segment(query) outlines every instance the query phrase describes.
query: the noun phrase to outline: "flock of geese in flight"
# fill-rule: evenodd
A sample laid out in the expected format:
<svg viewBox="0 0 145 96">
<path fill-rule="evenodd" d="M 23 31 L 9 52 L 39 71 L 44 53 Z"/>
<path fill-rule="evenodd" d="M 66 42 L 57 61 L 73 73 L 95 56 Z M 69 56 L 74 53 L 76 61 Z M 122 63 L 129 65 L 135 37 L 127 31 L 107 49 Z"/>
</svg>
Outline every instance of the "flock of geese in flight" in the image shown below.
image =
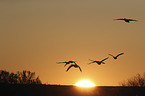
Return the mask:
<svg viewBox="0 0 145 96">
<path fill-rule="evenodd" d="M 82 71 L 81 67 L 77 64 L 76 65 L 76 61 L 67 61 L 63 62 L 57 62 L 57 64 L 65 64 L 64 67 L 69 64 L 72 64 L 67 68 L 66 73 L 70 68 L 74 67 L 75 68 L 79 68 L 80 71 L 82 72 Z M 108 57 L 104 59 L 99 61 L 93 60 L 88 59 L 92 62 L 88 63 L 89 64 L 95 63 L 99 65 L 104 64 L 106 63 L 104 61 L 108 59 L 110 57 Z M 115 56 L 111 54 L 107 54 L 113 57 L 115 59 L 117 59 L 119 56 L 124 54 L 125 53 L 121 53 Z"/>
<path fill-rule="evenodd" d="M 74 67 L 75 68 L 79 68 L 80 71 L 82 72 L 82 71 L 81 67 L 77 64 L 76 65 L 76 61 L 67 61 L 63 62 L 57 62 L 57 64 L 61 64 L 61 63 L 65 64 L 64 67 L 67 65 L 72 64 L 67 68 L 66 73 L 70 68 Z M 91 60 L 91 62 L 87 64 L 90 64 L 95 63 L 99 65 L 104 64 L 106 63 L 104 61 L 108 59 L 110 57 L 106 57 L 108 58 L 104 58 L 103 60 L 98 61 L 89 59 L 90 62 Z M 127 23 L 130 23 L 130 21 L 137 21 L 139 20 L 131 19 L 124 18 L 120 18 L 118 19 L 113 19 L 116 20 L 122 20 Z M 125 53 L 121 53 L 115 56 L 111 54 L 107 54 L 113 57 L 115 59 L 117 59 L 119 56 L 124 54 Z"/>
</svg>

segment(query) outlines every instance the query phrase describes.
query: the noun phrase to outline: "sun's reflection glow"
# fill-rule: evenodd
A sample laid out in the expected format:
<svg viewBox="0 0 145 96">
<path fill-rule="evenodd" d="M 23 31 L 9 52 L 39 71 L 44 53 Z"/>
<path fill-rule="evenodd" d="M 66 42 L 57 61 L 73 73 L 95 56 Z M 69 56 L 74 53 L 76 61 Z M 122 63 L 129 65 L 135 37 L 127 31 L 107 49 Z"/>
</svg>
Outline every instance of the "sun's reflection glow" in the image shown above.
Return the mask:
<svg viewBox="0 0 145 96">
<path fill-rule="evenodd" d="M 96 85 L 90 81 L 88 80 L 83 80 L 79 81 L 79 82 L 75 84 L 75 86 L 82 87 L 95 87 Z"/>
</svg>

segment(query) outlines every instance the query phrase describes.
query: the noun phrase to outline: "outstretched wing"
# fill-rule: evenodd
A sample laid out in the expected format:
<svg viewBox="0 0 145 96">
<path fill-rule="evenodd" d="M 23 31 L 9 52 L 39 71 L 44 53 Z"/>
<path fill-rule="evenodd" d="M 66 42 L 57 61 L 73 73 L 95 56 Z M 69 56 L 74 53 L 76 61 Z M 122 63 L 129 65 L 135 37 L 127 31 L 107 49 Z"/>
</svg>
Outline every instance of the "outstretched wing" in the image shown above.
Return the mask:
<svg viewBox="0 0 145 96">
<path fill-rule="evenodd" d="M 66 72 L 73 66 L 75 65 L 70 65 L 66 71 Z"/>
<path fill-rule="evenodd" d="M 95 61 L 90 59 L 89 59 L 91 61 Z"/>
<path fill-rule="evenodd" d="M 90 64 L 94 63 L 94 61 L 90 59 L 88 60 L 93 61 L 87 64 Z"/>
<path fill-rule="evenodd" d="M 131 19 L 127 19 L 130 21 L 137 21 L 139 20 Z"/>
<path fill-rule="evenodd" d="M 116 56 L 117 57 L 124 54 L 125 53 L 121 53 Z"/>
<path fill-rule="evenodd" d="M 109 55 L 113 57 L 115 57 L 111 54 L 107 54 Z"/>
<path fill-rule="evenodd" d="M 55 62 L 58 64 L 63 63 L 67 63 L 65 62 Z"/>
<path fill-rule="evenodd" d="M 92 64 L 94 62 L 91 62 L 87 64 Z"/>
<path fill-rule="evenodd" d="M 122 18 L 118 19 L 113 19 L 116 20 L 125 20 Z"/>
<path fill-rule="evenodd" d="M 79 66 L 80 71 L 82 72 L 81 68 Z"/>
<path fill-rule="evenodd" d="M 102 62 L 109 58 L 108 56 L 107 58 L 106 58 L 100 61 Z"/>
</svg>

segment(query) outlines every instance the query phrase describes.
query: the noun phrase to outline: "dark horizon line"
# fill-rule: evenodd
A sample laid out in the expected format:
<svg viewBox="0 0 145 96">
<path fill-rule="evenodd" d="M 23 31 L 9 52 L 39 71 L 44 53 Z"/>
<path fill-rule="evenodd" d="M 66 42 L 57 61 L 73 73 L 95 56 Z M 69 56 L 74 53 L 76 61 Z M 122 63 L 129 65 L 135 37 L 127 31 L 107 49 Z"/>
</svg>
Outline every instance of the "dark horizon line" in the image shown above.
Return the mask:
<svg viewBox="0 0 145 96">
<path fill-rule="evenodd" d="M 4 86 L 8 86 L 6 85 L 10 86 L 8 85 L 12 86 L 10 85 L 14 86 L 12 85 L 17 86 L 50 86 L 63 87 L 77 87 L 82 88 L 80 87 L 75 85 L 67 85 L 53 84 L 0 84 L 1 87 L 1 85 Z M 105 87 L 106 88 L 136 88 L 140 86 L 123 86 L 119 85 L 121 86 L 100 86 L 88 87 L 85 88 L 96 88 L 98 87 L 101 88 Z M 83 88 L 84 88 L 86 87 L 81 87 Z M 145 87 L 144 86 L 144 88 L 145 88 Z"/>
</svg>

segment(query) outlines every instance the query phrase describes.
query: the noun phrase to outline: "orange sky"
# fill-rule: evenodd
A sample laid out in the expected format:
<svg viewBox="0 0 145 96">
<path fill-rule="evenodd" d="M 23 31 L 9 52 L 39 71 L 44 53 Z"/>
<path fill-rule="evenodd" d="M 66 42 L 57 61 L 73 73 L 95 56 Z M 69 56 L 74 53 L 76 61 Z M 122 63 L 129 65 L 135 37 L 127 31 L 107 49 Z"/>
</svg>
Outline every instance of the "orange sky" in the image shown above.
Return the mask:
<svg viewBox="0 0 145 96">
<path fill-rule="evenodd" d="M 76 84 L 79 80 L 88 79 L 97 85 L 104 86 L 109 86 L 118 85 L 120 81 L 126 80 L 131 77 L 138 73 L 143 74 L 145 71 L 144 55 L 145 53 L 145 26 L 145 11 L 144 13 L 145 5 L 144 7 L 145 1 L 143 0 L 118 0 L 120 1 L 112 0 L 69 0 L 12 0 L 0 0 L 0 64 L 0 68 L 6 70 L 10 72 L 15 72 L 25 70 L 29 70 L 37 73 L 35 74 L 39 76 L 43 83 L 54 84 Z M 56 64 L 56 62 L 63 61 L 67 61 L 69 60 L 73 60 L 77 61 L 77 64 L 80 65 L 83 71 L 82 73 L 77 69 L 73 68 L 66 72 L 68 66 L 60 65 Z M 87 59 L 100 60 L 105 58 L 109 56 L 110 58 L 104 62 L 107 64 L 99 66 L 95 64 L 86 65 L 91 62 Z M 112 20 L 118 18 L 123 18 L 123 17 L 136 19 L 140 21 L 128 24 L 122 21 L 118 21 Z M 108 54 L 113 54 L 115 55 L 122 52 L 126 53 L 117 60 L 113 60 Z"/>
</svg>

